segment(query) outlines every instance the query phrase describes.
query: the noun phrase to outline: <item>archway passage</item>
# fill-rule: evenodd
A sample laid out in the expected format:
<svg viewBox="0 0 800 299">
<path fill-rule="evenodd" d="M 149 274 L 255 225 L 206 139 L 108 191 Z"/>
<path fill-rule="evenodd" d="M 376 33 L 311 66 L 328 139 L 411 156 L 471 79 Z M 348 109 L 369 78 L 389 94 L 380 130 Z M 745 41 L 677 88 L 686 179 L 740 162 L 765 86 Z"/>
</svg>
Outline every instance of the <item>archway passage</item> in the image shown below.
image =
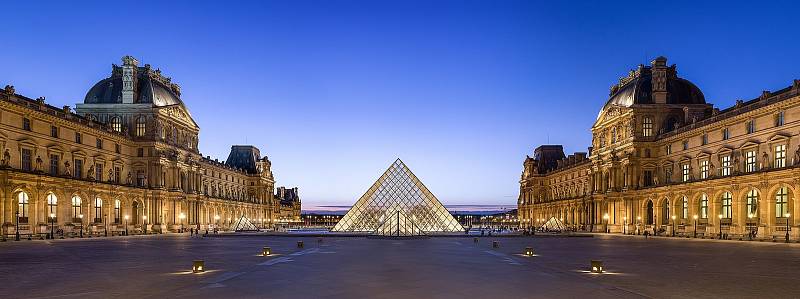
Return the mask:
<svg viewBox="0 0 800 299">
<path fill-rule="evenodd" d="M 654 223 L 654 206 L 652 200 L 648 200 L 647 204 L 646 213 L 647 211 L 646 220 L 646 224 L 649 225 L 653 225 Z"/>
<path fill-rule="evenodd" d="M 132 212 L 131 210 L 132 216 L 132 224 L 138 224 L 139 222 L 139 206 L 138 202 L 134 201 L 132 204 Z"/>
</svg>

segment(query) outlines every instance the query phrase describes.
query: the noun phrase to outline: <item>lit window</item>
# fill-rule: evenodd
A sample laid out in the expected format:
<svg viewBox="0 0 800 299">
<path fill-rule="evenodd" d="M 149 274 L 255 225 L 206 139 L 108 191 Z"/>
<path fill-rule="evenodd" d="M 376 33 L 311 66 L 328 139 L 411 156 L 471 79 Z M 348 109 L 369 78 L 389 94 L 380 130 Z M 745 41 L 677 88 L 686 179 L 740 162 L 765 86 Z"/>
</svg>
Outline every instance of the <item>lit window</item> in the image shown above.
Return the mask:
<svg viewBox="0 0 800 299">
<path fill-rule="evenodd" d="M 723 218 L 730 219 L 732 216 L 732 196 L 730 192 L 725 192 L 722 196 L 721 204 L 722 206 L 722 212 Z"/>
<path fill-rule="evenodd" d="M 19 222 L 23 223 L 27 223 L 28 221 L 29 209 L 29 198 L 28 194 L 24 192 L 20 192 L 18 195 L 18 216 Z"/>
<path fill-rule="evenodd" d="M 122 121 L 120 117 L 116 116 L 114 117 L 112 117 L 110 123 L 113 130 L 117 132 L 122 132 Z"/>
<path fill-rule="evenodd" d="M 781 144 L 783 145 L 779 145 L 775 146 L 775 151 L 774 155 L 775 155 L 774 167 L 777 168 L 781 168 L 786 166 L 786 144 Z"/>
<path fill-rule="evenodd" d="M 731 157 L 732 156 L 728 155 L 726 156 L 722 156 L 722 162 L 721 175 L 723 176 L 727 176 L 731 174 L 732 167 L 731 163 Z"/>
<path fill-rule="evenodd" d="M 705 179 L 709 177 L 709 161 L 707 160 L 705 160 L 700 162 L 700 177 L 701 179 Z"/>
<path fill-rule="evenodd" d="M 94 216 L 95 216 L 94 221 L 96 223 L 102 223 L 102 201 L 99 197 L 95 199 L 95 204 L 94 209 L 95 207 Z"/>
<path fill-rule="evenodd" d="M 643 126 L 642 128 L 644 137 L 649 137 L 653 136 L 653 122 L 652 118 L 648 117 L 644 117 L 643 120 Z"/>
<path fill-rule="evenodd" d="M 57 197 L 52 193 L 48 193 L 47 198 L 48 210 L 48 214 L 47 216 L 49 220 L 51 214 L 53 215 L 57 215 Z M 50 221 L 57 222 L 55 218 Z"/>
<path fill-rule="evenodd" d="M 687 163 L 688 164 L 683 164 L 681 165 L 682 169 L 682 181 L 685 182 L 689 181 L 689 164 Z"/>
<path fill-rule="evenodd" d="M 668 155 L 672 153 L 672 148 L 670 143 L 668 146 L 667 144 L 665 151 L 666 149 L 666 154 Z"/>
<path fill-rule="evenodd" d="M 72 197 L 72 214 L 73 222 L 81 222 L 80 218 L 78 217 L 82 214 L 81 205 L 81 198 L 76 195 Z"/>
<path fill-rule="evenodd" d="M 777 113 L 775 117 L 775 124 L 776 126 L 780 126 L 784 125 L 785 121 L 785 116 L 784 111 L 781 111 Z"/>
<path fill-rule="evenodd" d="M 752 172 L 757 170 L 756 157 L 756 152 L 757 151 L 753 150 L 752 151 L 748 151 L 745 155 L 746 159 L 745 163 L 746 163 L 745 168 L 746 172 Z"/>
<path fill-rule="evenodd" d="M 706 194 L 702 194 L 700 200 L 700 218 L 705 219 L 709 218 L 708 217 L 708 197 Z"/>
<path fill-rule="evenodd" d="M 143 116 L 141 116 L 137 118 L 136 125 L 136 135 L 137 137 L 141 137 L 145 136 L 146 132 L 146 118 Z"/>
<path fill-rule="evenodd" d="M 780 187 L 776 193 L 775 201 L 776 203 L 776 218 L 780 218 L 785 216 L 785 214 L 789 213 L 788 206 L 788 193 L 786 187 Z"/>
<path fill-rule="evenodd" d="M 689 208 L 688 203 L 688 199 L 685 195 L 682 200 L 682 213 L 681 218 L 683 219 L 687 219 L 688 217 L 688 210 Z"/>
<path fill-rule="evenodd" d="M 758 215 L 758 191 L 754 189 L 752 189 L 747 193 L 746 198 L 746 211 L 748 216 L 756 217 L 757 219 Z"/>
<path fill-rule="evenodd" d="M 114 205 L 114 222 L 116 223 L 120 223 L 121 208 L 121 204 L 119 200 L 115 200 Z"/>
</svg>

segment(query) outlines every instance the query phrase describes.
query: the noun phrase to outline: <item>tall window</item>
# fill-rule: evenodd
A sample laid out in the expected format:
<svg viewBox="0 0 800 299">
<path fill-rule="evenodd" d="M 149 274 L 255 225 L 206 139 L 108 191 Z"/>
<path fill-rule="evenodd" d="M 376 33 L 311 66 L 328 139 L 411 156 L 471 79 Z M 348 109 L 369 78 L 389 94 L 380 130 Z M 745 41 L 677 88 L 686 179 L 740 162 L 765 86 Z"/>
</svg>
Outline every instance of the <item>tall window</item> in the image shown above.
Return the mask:
<svg viewBox="0 0 800 299">
<path fill-rule="evenodd" d="M 755 131 L 755 120 L 751 120 L 747 122 L 746 123 L 746 130 L 748 134 L 754 133 Z"/>
<path fill-rule="evenodd" d="M 729 128 L 725 127 L 727 128 L 723 128 L 722 133 L 722 139 L 725 140 L 729 139 L 730 137 L 730 135 Z"/>
<path fill-rule="evenodd" d="M 708 160 L 704 160 L 700 162 L 700 177 L 701 179 L 705 179 L 709 177 L 709 162 Z"/>
<path fill-rule="evenodd" d="M 29 131 L 33 130 L 31 128 L 31 123 L 30 119 L 26 118 L 23 118 L 23 130 Z"/>
<path fill-rule="evenodd" d="M 56 154 L 51 154 L 50 157 L 50 175 L 55 176 L 59 175 L 58 174 L 59 166 L 59 156 Z"/>
<path fill-rule="evenodd" d="M 54 126 L 51 126 L 51 137 L 58 138 L 59 136 L 59 132 L 58 127 Z"/>
<path fill-rule="evenodd" d="M 644 117 L 643 120 L 643 128 L 642 126 L 643 132 L 643 136 L 645 137 L 649 137 L 653 136 L 653 122 L 652 118 L 648 117 Z"/>
<path fill-rule="evenodd" d="M 752 172 L 757 170 L 756 157 L 756 152 L 757 151 L 754 150 L 746 152 L 745 157 L 745 164 L 746 162 L 745 168 L 746 172 Z"/>
<path fill-rule="evenodd" d="M 82 213 L 81 204 L 81 198 L 76 195 L 72 197 L 72 214 L 73 222 L 81 222 L 80 217 Z"/>
<path fill-rule="evenodd" d="M 776 217 L 778 218 L 785 217 L 785 213 L 789 213 L 788 206 L 788 193 L 786 187 L 780 187 L 776 193 L 775 199 L 776 205 Z"/>
<path fill-rule="evenodd" d="M 671 154 L 672 152 L 672 148 L 671 144 L 669 144 L 667 145 L 665 150 L 667 155 Z"/>
<path fill-rule="evenodd" d="M 114 222 L 116 223 L 120 223 L 120 222 L 121 216 L 120 218 L 121 212 L 121 204 L 119 200 L 115 200 L 114 203 Z"/>
<path fill-rule="evenodd" d="M 777 113 L 775 117 L 775 126 L 780 126 L 784 125 L 785 121 L 785 115 L 784 111 L 781 111 Z"/>
<path fill-rule="evenodd" d="M 689 207 L 688 199 L 685 195 L 682 200 L 682 211 L 681 218 L 683 219 L 688 219 Z"/>
<path fill-rule="evenodd" d="M 122 132 L 122 121 L 120 117 L 116 116 L 114 117 L 112 117 L 110 122 L 111 124 L 112 129 L 117 132 Z"/>
<path fill-rule="evenodd" d="M 732 196 L 730 192 L 725 192 L 722 196 L 721 202 L 723 219 L 724 218 L 728 219 L 732 218 Z"/>
<path fill-rule="evenodd" d="M 28 194 L 24 192 L 20 192 L 18 195 L 18 221 L 21 223 L 28 223 L 29 209 L 29 198 Z"/>
<path fill-rule="evenodd" d="M 732 167 L 731 163 L 731 159 L 730 155 L 726 155 L 721 157 L 721 165 L 722 163 L 721 174 L 723 176 L 727 176 L 731 174 Z"/>
<path fill-rule="evenodd" d="M 786 147 L 785 143 L 780 145 L 776 145 L 774 154 L 775 158 L 774 165 L 775 168 L 781 168 L 786 166 Z"/>
<path fill-rule="evenodd" d="M 102 139 L 98 138 L 96 138 L 96 148 L 101 149 L 103 148 L 103 143 Z"/>
<path fill-rule="evenodd" d="M 82 142 L 82 137 L 81 133 L 77 132 L 75 134 L 75 142 L 79 144 L 83 143 Z"/>
<path fill-rule="evenodd" d="M 47 197 L 48 213 L 47 217 L 50 219 L 50 215 L 57 215 L 57 197 L 52 193 L 48 193 Z M 57 223 L 57 219 L 53 218 L 52 221 Z"/>
<path fill-rule="evenodd" d="M 33 170 L 32 163 L 32 151 L 29 149 L 22 149 L 21 154 L 22 152 L 21 158 L 22 166 L 22 170 L 25 171 L 31 171 Z"/>
<path fill-rule="evenodd" d="M 709 218 L 708 217 L 708 197 L 706 194 L 702 194 L 700 200 L 700 218 L 705 219 Z"/>
<path fill-rule="evenodd" d="M 102 181 L 103 175 L 103 164 L 101 163 L 96 163 L 95 168 L 95 179 L 98 181 Z"/>
<path fill-rule="evenodd" d="M 77 178 L 82 178 L 83 166 L 83 160 L 79 159 L 75 159 L 77 160 L 74 160 L 74 176 Z"/>
<path fill-rule="evenodd" d="M 141 137 L 145 136 L 146 132 L 146 118 L 143 116 L 141 116 L 137 118 L 136 123 L 136 130 L 135 132 L 137 137 Z"/>
<path fill-rule="evenodd" d="M 702 136 L 702 140 L 701 141 L 702 145 L 707 145 L 708 143 L 708 134 L 706 133 L 705 132 Z"/>
<path fill-rule="evenodd" d="M 746 198 L 746 211 L 748 216 L 752 215 L 752 217 L 758 217 L 758 191 L 754 189 L 752 189 L 747 193 Z"/>
<path fill-rule="evenodd" d="M 114 182 L 119 183 L 120 183 L 121 179 L 121 168 L 119 167 L 114 167 Z"/>
<path fill-rule="evenodd" d="M 102 200 L 98 196 L 95 200 L 94 210 L 95 208 L 94 215 L 95 216 L 94 221 L 96 223 L 102 223 Z"/>
<path fill-rule="evenodd" d="M 687 163 L 681 165 L 682 169 L 682 181 L 685 182 L 689 181 L 689 164 Z"/>
<path fill-rule="evenodd" d="M 688 140 L 683 140 L 682 144 L 683 148 L 683 150 L 688 150 Z"/>
</svg>

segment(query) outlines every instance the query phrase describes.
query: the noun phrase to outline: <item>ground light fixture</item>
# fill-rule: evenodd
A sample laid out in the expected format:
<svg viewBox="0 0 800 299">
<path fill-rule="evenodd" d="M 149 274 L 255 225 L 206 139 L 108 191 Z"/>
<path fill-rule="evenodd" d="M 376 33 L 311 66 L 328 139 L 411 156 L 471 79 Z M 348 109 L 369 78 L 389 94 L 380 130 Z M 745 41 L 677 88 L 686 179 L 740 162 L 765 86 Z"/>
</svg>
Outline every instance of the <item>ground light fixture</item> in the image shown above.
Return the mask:
<svg viewBox="0 0 800 299">
<path fill-rule="evenodd" d="M 264 257 L 271 255 L 271 248 L 269 247 L 263 247 L 262 250 L 262 256 L 266 256 Z"/>
<path fill-rule="evenodd" d="M 303 248 L 304 246 L 304 242 L 302 241 L 297 241 L 297 248 Z"/>
<path fill-rule="evenodd" d="M 526 247 L 524 251 L 524 254 L 527 256 L 533 256 L 534 254 L 533 248 L 531 247 Z"/>
<path fill-rule="evenodd" d="M 205 271 L 204 262 L 204 260 L 194 260 L 192 263 L 192 273 L 200 273 Z"/>
<path fill-rule="evenodd" d="M 600 260 L 591 260 L 590 264 L 591 268 L 591 273 L 596 273 L 598 274 L 603 273 L 603 262 Z"/>
</svg>

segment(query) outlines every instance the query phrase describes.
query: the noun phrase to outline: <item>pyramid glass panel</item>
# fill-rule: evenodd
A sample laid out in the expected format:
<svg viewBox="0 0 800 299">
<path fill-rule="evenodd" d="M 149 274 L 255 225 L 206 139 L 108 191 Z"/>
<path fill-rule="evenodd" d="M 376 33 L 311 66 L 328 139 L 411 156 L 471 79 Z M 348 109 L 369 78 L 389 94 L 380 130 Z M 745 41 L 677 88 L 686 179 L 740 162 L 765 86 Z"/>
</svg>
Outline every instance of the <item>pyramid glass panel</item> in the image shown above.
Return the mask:
<svg viewBox="0 0 800 299">
<path fill-rule="evenodd" d="M 242 215 L 237 221 L 235 221 L 231 227 L 233 231 L 238 231 L 236 232 L 245 231 L 258 231 L 258 229 L 246 216 Z"/>
<path fill-rule="evenodd" d="M 463 228 L 439 201 L 419 180 L 401 160 L 397 159 L 350 209 L 345 215 L 334 227 L 331 231 L 338 232 L 368 232 L 380 235 L 394 235 L 398 236 L 421 235 L 433 232 L 463 232 Z"/>
</svg>

